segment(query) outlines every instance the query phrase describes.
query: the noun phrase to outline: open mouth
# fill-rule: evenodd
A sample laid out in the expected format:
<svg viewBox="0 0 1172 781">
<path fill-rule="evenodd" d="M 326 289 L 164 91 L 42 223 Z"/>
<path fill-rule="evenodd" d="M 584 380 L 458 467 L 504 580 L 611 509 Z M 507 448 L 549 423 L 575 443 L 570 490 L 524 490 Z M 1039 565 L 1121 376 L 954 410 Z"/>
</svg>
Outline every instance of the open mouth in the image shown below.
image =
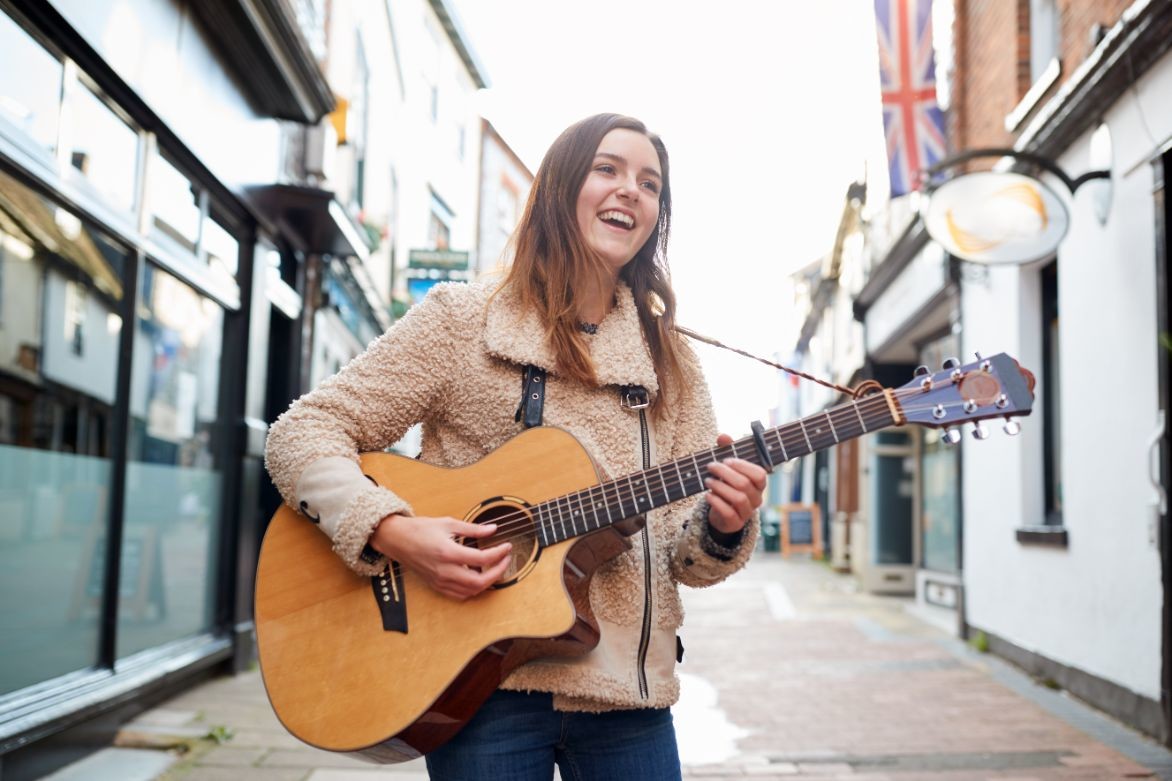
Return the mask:
<svg viewBox="0 0 1172 781">
<path fill-rule="evenodd" d="M 608 210 L 599 214 L 599 219 L 609 225 L 626 230 L 633 230 L 634 226 L 634 218 L 627 214 L 616 210 Z"/>
</svg>

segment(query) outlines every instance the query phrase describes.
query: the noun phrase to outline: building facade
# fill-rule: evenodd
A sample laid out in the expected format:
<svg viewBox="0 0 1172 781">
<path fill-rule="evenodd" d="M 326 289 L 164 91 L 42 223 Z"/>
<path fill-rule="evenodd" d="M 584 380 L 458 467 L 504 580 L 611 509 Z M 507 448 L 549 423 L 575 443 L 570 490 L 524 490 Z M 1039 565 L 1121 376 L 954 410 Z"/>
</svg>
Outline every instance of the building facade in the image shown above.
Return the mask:
<svg viewBox="0 0 1172 781">
<path fill-rule="evenodd" d="M 490 123 L 482 118 L 479 184 L 479 206 L 475 270 L 477 274 L 491 271 L 510 262 L 512 258 L 507 246 L 524 210 L 535 177 Z"/>
<path fill-rule="evenodd" d="M 938 371 L 945 357 L 1009 352 L 1037 376 L 1034 407 L 1019 437 L 993 436 L 949 448 L 933 430 L 900 432 L 900 442 L 873 438 L 893 459 L 885 470 L 876 460 L 860 472 L 859 500 L 872 560 L 886 568 L 896 589 L 915 594 L 921 610 L 964 636 L 982 636 L 989 648 L 1150 735 L 1169 742 L 1171 707 L 1169 520 L 1167 512 L 1169 364 L 1167 167 L 1172 160 L 1172 3 L 1164 1 L 1002 0 L 990 3 L 953 2 L 949 132 L 954 152 L 999 148 L 1039 156 L 1057 165 L 1070 180 L 1093 170 L 1108 174 L 1074 189 L 1053 173 L 1018 156 L 991 155 L 957 167 L 957 171 L 993 166 L 1035 173 L 1060 195 L 1070 214 L 1069 233 L 1053 255 L 1022 265 L 981 266 L 960 261 L 930 239 L 920 215 L 921 195 L 895 199 L 868 223 L 870 270 L 852 302 L 866 351 L 862 374 L 895 386 L 907 381 L 918 363 Z"/>
<path fill-rule="evenodd" d="M 278 500 L 262 469 L 267 425 L 297 396 L 332 372 L 390 323 L 396 257 L 407 245 L 399 233 L 397 169 L 406 141 L 406 85 L 389 3 L 330 3 L 325 0 L 142 0 L 113 4 L 68 0 L 0 0 L 0 509 L 0 558 L 0 771 L 6 779 L 35 778 L 68 758 L 56 746 L 87 750 L 77 731 L 96 732 L 211 670 L 242 669 L 252 661 L 252 576 L 263 529 Z M 415 9 L 438 19 L 439 2 Z"/>
</svg>

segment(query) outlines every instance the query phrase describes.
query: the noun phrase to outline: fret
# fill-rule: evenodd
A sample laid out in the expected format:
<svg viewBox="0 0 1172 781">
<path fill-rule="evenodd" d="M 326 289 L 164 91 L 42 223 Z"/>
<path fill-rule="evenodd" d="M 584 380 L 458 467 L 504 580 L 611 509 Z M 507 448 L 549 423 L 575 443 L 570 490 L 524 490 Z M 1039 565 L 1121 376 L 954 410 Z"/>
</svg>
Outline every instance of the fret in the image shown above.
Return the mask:
<svg viewBox="0 0 1172 781">
<path fill-rule="evenodd" d="M 836 444 L 840 441 L 832 421 L 829 409 L 825 413 L 830 430 Z"/>
<path fill-rule="evenodd" d="M 678 478 L 681 491 L 681 496 L 686 496 L 688 493 L 686 485 L 680 467 L 680 459 L 672 462 Z"/>
<path fill-rule="evenodd" d="M 789 459 L 784 443 L 781 427 L 779 427 L 774 429 L 778 439 L 778 443 L 781 449 L 782 457 L 782 461 L 788 461 Z"/>
<path fill-rule="evenodd" d="M 851 401 L 850 403 L 856 414 L 859 420 L 863 433 L 869 433 L 865 423 L 864 419 L 859 410 L 858 402 Z"/>
<path fill-rule="evenodd" d="M 806 453 L 812 453 L 815 449 L 812 445 L 805 427 L 803 420 L 800 418 L 797 422 L 804 438 L 808 449 Z"/>
<path fill-rule="evenodd" d="M 601 528 L 605 525 L 599 517 L 598 512 L 600 504 L 605 508 L 605 501 L 599 502 L 595 496 L 595 492 L 598 487 L 592 487 L 589 491 L 589 500 L 594 518 L 594 522 L 593 529 L 597 529 Z"/>
<path fill-rule="evenodd" d="M 640 479 L 648 496 L 648 500 L 650 504 L 648 509 L 656 507 L 660 504 L 656 502 L 654 496 L 651 491 L 650 482 L 648 479 L 648 470 L 645 470 L 641 475 Z"/>
<path fill-rule="evenodd" d="M 601 486 L 602 490 L 602 499 L 601 503 L 607 514 L 607 523 L 612 524 L 615 522 L 611 514 L 610 505 L 609 501 L 606 495 L 606 491 L 605 486 Z"/>
<path fill-rule="evenodd" d="M 534 514 L 537 520 L 541 535 L 543 547 L 548 547 L 551 543 L 548 526 L 546 522 L 542 517 L 542 508 L 546 507 L 546 503 L 541 503 L 533 507 Z"/>
<path fill-rule="evenodd" d="M 637 487 L 635 478 L 638 473 L 628 476 L 628 483 L 631 488 L 631 494 L 637 514 L 642 514 L 651 508 L 641 507 L 640 502 L 645 501 L 639 494 L 639 488 Z M 645 482 L 641 478 L 638 482 Z"/>
<path fill-rule="evenodd" d="M 694 475 L 694 479 L 697 485 L 693 492 L 698 492 L 702 490 L 702 479 L 700 476 L 700 471 L 699 462 L 697 461 L 696 454 L 692 454 L 691 458 L 694 470 L 697 470 L 693 473 L 687 473 Z M 686 482 L 685 483 L 685 489 L 690 490 Z"/>
<path fill-rule="evenodd" d="M 582 518 L 583 522 L 583 531 L 585 531 L 585 520 L 582 505 L 582 496 L 580 491 L 570 495 L 568 502 L 571 508 L 571 523 L 574 536 L 578 536 L 580 533 L 577 526 L 577 522 L 578 518 Z M 577 509 L 573 509 L 572 500 L 577 498 Z"/>
<path fill-rule="evenodd" d="M 565 497 L 558 497 L 555 501 L 554 506 L 558 515 L 558 522 L 561 527 L 559 538 L 559 540 L 569 539 L 566 533 L 566 528 L 564 512 L 562 507 L 562 503 Z"/>
<path fill-rule="evenodd" d="M 657 466 L 656 471 L 658 474 L 663 491 L 665 504 L 673 501 L 671 494 L 667 486 L 662 466 Z"/>
</svg>

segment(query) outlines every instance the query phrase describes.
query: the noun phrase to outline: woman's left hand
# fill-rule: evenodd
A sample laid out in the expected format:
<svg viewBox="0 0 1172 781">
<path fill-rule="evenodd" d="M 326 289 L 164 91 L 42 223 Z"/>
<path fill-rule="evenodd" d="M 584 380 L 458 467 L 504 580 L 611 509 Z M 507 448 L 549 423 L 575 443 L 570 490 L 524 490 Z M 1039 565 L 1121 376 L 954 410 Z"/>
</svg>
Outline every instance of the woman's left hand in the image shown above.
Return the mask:
<svg viewBox="0 0 1172 781">
<path fill-rule="evenodd" d="M 720 532 L 734 534 L 742 529 L 752 515 L 762 504 L 767 475 L 762 467 L 740 458 L 730 458 L 708 465 L 710 476 L 704 480 L 709 490 L 706 496 L 710 508 L 708 516 L 709 524 Z M 732 436 L 721 434 L 717 440 L 717 447 L 727 446 L 733 442 Z"/>
</svg>

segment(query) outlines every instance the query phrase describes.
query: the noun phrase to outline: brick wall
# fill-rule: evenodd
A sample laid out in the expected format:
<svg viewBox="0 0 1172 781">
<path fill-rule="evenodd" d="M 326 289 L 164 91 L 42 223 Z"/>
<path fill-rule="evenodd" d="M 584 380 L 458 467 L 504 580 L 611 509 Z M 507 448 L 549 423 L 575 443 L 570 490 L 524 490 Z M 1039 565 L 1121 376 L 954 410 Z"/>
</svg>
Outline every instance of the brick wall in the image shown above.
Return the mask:
<svg viewBox="0 0 1172 781">
<path fill-rule="evenodd" d="M 954 44 L 956 52 L 956 73 L 953 86 L 953 108 L 948 119 L 952 148 L 957 151 L 969 148 L 1012 145 L 1015 136 L 1004 129 L 1004 121 L 1032 85 L 1030 75 L 1030 0 L 955 0 Z M 1096 23 L 1108 30 L 1134 0 L 1058 0 L 1060 19 L 1060 53 L 1062 72 L 1059 80 L 1037 104 L 1042 105 L 1088 56 L 1096 43 L 1090 39 Z M 992 161 L 975 161 L 974 167 L 988 167 Z"/>
</svg>

